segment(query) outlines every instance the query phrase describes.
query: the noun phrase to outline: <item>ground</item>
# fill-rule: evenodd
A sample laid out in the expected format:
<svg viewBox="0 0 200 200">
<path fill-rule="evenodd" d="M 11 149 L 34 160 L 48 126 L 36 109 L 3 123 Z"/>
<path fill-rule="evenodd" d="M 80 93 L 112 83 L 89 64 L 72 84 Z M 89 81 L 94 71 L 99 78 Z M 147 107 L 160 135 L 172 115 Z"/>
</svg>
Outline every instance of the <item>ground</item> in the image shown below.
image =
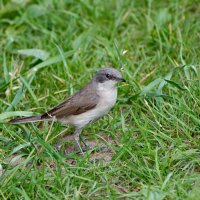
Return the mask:
<svg viewBox="0 0 200 200">
<path fill-rule="evenodd" d="M 187 199 L 194 200 L 199 199 L 200 191 L 200 68 L 200 15 L 200 6 L 199 1 L 192 0 L 177 0 L 171 1 L 151 0 L 145 1 L 125 0 L 61 0 L 57 1 L 27 0 L 0 0 L 0 61 L 1 65 L 0 74 L 0 199 L 145 199 L 164 200 Z M 11 125 L 7 123 L 9 119 L 19 116 L 28 116 L 46 111 L 51 108 L 76 91 L 89 81 L 96 71 L 103 66 L 110 66 L 122 71 L 123 76 L 128 82 L 118 85 L 118 97 L 117 104 L 109 114 L 98 121 L 85 128 L 82 135 L 91 146 L 82 156 L 78 153 L 76 144 L 71 135 L 73 128 L 64 126 L 58 123 L 35 123 L 24 125 Z M 63 144 L 59 151 L 54 147 L 59 141 Z"/>
</svg>

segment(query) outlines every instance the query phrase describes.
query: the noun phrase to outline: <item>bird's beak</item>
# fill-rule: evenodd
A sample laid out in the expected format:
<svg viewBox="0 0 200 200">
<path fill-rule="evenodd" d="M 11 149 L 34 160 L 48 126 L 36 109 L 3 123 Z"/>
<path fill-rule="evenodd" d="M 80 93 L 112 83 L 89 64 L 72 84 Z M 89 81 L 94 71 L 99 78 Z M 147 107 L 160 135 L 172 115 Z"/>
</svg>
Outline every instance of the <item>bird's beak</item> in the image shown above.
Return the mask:
<svg viewBox="0 0 200 200">
<path fill-rule="evenodd" d="M 124 82 L 126 82 L 126 80 L 122 78 L 120 78 L 119 81 Z"/>
</svg>

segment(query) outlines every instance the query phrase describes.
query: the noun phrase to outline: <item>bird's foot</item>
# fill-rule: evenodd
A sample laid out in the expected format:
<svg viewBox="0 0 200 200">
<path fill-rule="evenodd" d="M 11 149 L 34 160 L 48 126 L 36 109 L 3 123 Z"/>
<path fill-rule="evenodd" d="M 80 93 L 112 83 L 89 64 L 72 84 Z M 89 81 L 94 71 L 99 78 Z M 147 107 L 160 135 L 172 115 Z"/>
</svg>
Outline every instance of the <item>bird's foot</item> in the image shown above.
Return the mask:
<svg viewBox="0 0 200 200">
<path fill-rule="evenodd" d="M 79 141 L 81 141 L 83 143 L 84 147 L 84 151 L 87 151 L 85 150 L 90 149 L 90 147 L 80 135 L 79 137 Z"/>
<path fill-rule="evenodd" d="M 60 151 L 63 145 L 63 142 L 60 141 L 58 142 L 54 145 L 55 150 L 58 152 Z"/>
<path fill-rule="evenodd" d="M 101 160 L 99 158 L 95 158 L 91 160 L 90 159 L 90 163 L 97 163 Z"/>
<path fill-rule="evenodd" d="M 81 147 L 80 143 L 78 146 L 79 148 L 79 153 L 78 151 L 79 154 L 84 155 L 86 151 L 90 150 L 92 148 L 88 145 L 84 145 L 84 147 Z"/>
</svg>

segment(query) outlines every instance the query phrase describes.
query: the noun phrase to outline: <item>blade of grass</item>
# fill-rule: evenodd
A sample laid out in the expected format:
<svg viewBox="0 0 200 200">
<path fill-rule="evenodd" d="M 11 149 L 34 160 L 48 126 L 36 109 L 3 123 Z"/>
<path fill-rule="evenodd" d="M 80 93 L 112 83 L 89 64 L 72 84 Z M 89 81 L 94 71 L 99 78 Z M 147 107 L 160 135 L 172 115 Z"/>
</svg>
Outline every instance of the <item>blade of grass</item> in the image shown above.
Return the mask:
<svg viewBox="0 0 200 200">
<path fill-rule="evenodd" d="M 51 65 L 62 61 L 62 56 L 60 55 L 58 56 L 57 56 L 50 58 L 47 60 L 46 60 L 43 62 L 35 66 L 26 72 L 28 75 L 29 75 L 36 72 L 41 69 L 45 67 L 49 67 Z M 64 55 L 66 57 L 72 56 L 74 52 L 72 49 L 71 51 L 65 52 Z"/>
<path fill-rule="evenodd" d="M 18 54 L 28 56 L 32 56 L 40 59 L 44 61 L 45 60 L 49 57 L 49 53 L 43 50 L 39 49 L 21 49 L 17 51 Z"/>
<path fill-rule="evenodd" d="M 6 55 L 7 54 L 3 53 L 3 65 L 4 75 L 5 83 L 8 83 L 9 81 L 9 77 L 10 77 L 8 72 L 6 60 Z"/>
<path fill-rule="evenodd" d="M 26 82 L 26 81 L 21 75 L 20 78 L 21 81 L 25 86 L 29 92 L 34 101 L 34 102 L 38 107 L 39 105 L 39 104 L 38 100 L 30 86 L 30 84 Z"/>
<path fill-rule="evenodd" d="M 23 87 L 20 87 L 17 92 L 13 100 L 9 106 L 6 110 L 6 112 L 13 110 L 13 109 L 19 102 L 21 98 L 24 93 L 23 91 Z"/>
<path fill-rule="evenodd" d="M 26 117 L 33 116 L 35 113 L 27 111 L 11 111 L 9 112 L 5 112 L 1 114 L 0 115 L 0 122 L 3 121 L 3 120 L 11 117 L 22 116 Z"/>
</svg>

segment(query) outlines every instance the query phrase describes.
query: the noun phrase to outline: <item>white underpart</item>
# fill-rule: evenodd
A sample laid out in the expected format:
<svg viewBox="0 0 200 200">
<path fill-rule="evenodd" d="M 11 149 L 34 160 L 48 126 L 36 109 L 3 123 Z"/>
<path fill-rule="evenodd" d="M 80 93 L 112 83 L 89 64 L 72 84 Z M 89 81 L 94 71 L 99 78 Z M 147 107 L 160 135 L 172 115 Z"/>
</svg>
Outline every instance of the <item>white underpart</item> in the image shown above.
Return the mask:
<svg viewBox="0 0 200 200">
<path fill-rule="evenodd" d="M 97 90 L 97 94 L 100 96 L 99 101 L 96 107 L 84 113 L 77 115 L 72 115 L 66 118 L 62 119 L 62 122 L 66 124 L 70 124 L 73 125 L 78 128 L 82 128 L 83 127 L 87 124 L 98 119 L 100 117 L 108 113 L 113 106 L 115 105 L 117 97 L 117 88 L 115 87 L 116 81 L 115 81 L 110 80 L 103 83 L 99 83 L 98 86 Z"/>
</svg>

